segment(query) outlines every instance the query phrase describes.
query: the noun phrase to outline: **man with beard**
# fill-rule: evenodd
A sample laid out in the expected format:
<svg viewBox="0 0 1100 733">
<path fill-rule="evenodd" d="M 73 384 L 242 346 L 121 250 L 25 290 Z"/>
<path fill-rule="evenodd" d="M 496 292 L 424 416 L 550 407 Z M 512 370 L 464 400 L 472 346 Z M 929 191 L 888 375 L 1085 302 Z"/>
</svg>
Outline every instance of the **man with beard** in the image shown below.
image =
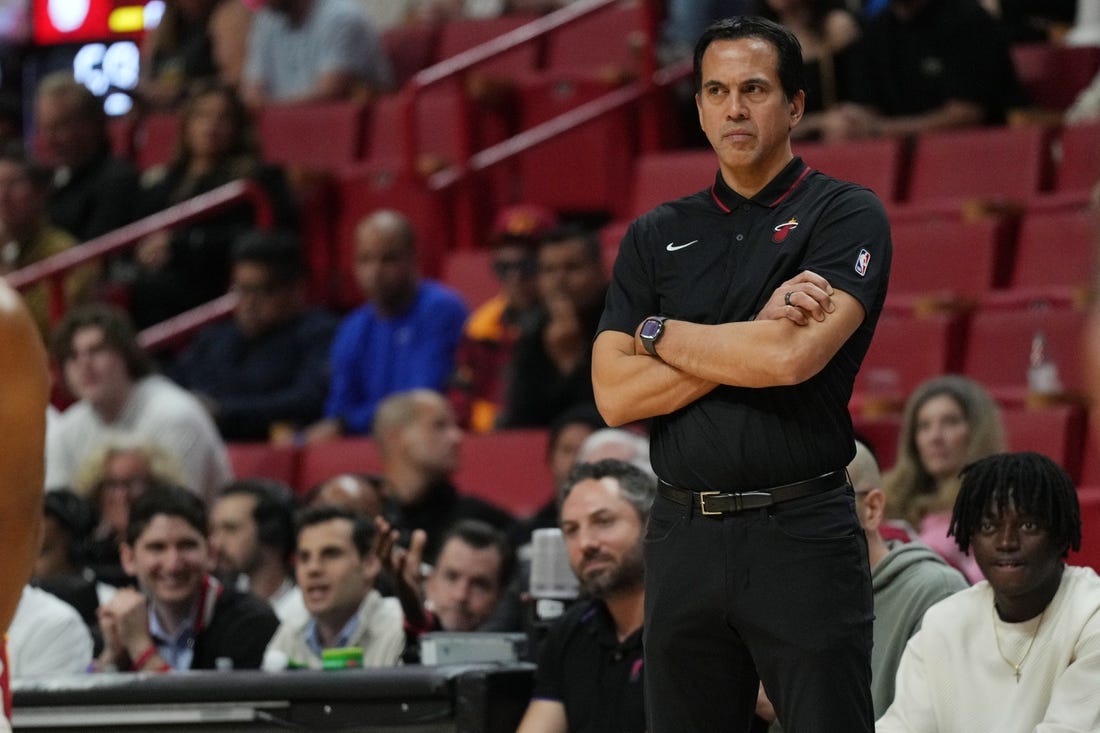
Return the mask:
<svg viewBox="0 0 1100 733">
<path fill-rule="evenodd" d="M 242 591 L 249 591 L 269 602 L 281 621 L 305 615 L 306 610 L 292 574 L 291 559 L 294 550 L 292 490 L 275 480 L 256 478 L 233 482 L 222 489 L 210 510 L 209 525 L 209 543 L 216 571 L 224 580 Z"/>
<path fill-rule="evenodd" d="M 655 480 L 631 464 L 611 459 L 577 466 L 564 490 L 560 523 L 570 560 L 585 599 L 575 604 L 551 629 L 543 645 L 531 701 L 518 733 L 574 733 L 616 730 L 625 733 L 646 731 L 642 673 L 642 627 L 644 607 L 644 573 L 642 550 L 644 531 L 656 489 Z"/>
</svg>

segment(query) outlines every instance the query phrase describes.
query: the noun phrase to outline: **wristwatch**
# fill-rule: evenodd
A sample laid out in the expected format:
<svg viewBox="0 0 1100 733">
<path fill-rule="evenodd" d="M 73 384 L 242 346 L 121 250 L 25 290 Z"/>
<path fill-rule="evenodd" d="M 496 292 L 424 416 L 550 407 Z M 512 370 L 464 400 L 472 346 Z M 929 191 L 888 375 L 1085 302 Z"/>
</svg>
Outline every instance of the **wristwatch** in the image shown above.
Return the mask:
<svg viewBox="0 0 1100 733">
<path fill-rule="evenodd" d="M 643 321 L 639 332 L 639 337 L 644 347 L 649 354 L 655 357 L 660 358 L 656 351 L 656 344 L 663 333 L 664 329 L 664 324 L 668 317 L 662 316 L 650 316 Z"/>
</svg>

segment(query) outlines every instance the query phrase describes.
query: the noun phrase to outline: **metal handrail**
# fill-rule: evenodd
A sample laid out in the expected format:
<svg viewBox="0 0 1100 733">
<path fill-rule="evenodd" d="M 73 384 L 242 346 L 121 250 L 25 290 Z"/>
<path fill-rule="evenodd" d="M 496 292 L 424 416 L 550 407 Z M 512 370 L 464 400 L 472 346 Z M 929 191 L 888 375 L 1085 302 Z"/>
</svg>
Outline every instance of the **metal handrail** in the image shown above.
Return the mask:
<svg viewBox="0 0 1100 733">
<path fill-rule="evenodd" d="M 132 248 L 143 238 L 160 230 L 203 219 L 241 202 L 251 203 L 255 213 L 255 225 L 262 229 L 272 228 L 275 220 L 272 202 L 266 191 L 255 181 L 243 179 L 224 184 L 216 188 L 43 260 L 31 264 L 6 276 L 6 281 L 15 289 L 22 290 L 47 280 L 50 290 L 50 317 L 55 321 L 64 313 L 65 301 L 63 276 L 72 269 L 106 256 Z"/>
</svg>

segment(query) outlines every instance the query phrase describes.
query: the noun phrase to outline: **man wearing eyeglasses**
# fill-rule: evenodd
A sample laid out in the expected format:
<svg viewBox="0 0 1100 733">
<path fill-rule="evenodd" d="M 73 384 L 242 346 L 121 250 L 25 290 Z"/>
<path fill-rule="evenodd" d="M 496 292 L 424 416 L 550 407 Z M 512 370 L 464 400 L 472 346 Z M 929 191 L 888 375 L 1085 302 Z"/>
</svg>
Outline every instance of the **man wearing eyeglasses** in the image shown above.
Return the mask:
<svg viewBox="0 0 1100 733">
<path fill-rule="evenodd" d="M 456 359 L 456 369 L 449 395 L 460 425 L 475 432 L 491 432 L 504 400 L 505 381 L 504 374 L 523 324 L 535 317 L 538 311 L 537 270 L 536 250 L 541 238 L 559 224 L 553 210 L 538 205 L 518 204 L 502 209 L 495 220 L 490 238 L 492 246 L 492 270 L 500 285 L 499 293 L 475 309 L 466 323 Z"/>
<path fill-rule="evenodd" d="M 213 324 L 203 329 L 169 374 L 198 397 L 211 413 L 224 439 L 232 441 L 263 441 L 276 434 L 289 433 L 320 418 L 328 387 L 327 378 L 328 351 L 336 326 L 335 317 L 318 309 L 307 309 L 305 292 L 306 270 L 297 239 L 291 233 L 250 231 L 234 243 L 231 289 L 238 297 L 232 321 Z"/>
</svg>

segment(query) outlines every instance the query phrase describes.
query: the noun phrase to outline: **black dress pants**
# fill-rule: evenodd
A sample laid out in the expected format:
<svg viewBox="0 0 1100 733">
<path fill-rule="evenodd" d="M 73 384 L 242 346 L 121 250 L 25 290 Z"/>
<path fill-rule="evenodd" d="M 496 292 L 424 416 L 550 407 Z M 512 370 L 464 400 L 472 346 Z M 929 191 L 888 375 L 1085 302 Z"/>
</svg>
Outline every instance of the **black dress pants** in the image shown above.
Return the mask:
<svg viewBox="0 0 1100 733">
<path fill-rule="evenodd" d="M 651 733 L 746 733 L 751 730 L 759 681 L 763 682 L 786 733 L 872 733 L 874 726 L 870 683 L 873 607 L 866 539 L 857 519 L 852 488 L 845 486 L 760 509 L 718 516 L 702 516 L 697 505 L 689 508 L 658 495 L 652 510 L 645 540 L 646 586 L 644 639 L 647 716 Z"/>
</svg>

